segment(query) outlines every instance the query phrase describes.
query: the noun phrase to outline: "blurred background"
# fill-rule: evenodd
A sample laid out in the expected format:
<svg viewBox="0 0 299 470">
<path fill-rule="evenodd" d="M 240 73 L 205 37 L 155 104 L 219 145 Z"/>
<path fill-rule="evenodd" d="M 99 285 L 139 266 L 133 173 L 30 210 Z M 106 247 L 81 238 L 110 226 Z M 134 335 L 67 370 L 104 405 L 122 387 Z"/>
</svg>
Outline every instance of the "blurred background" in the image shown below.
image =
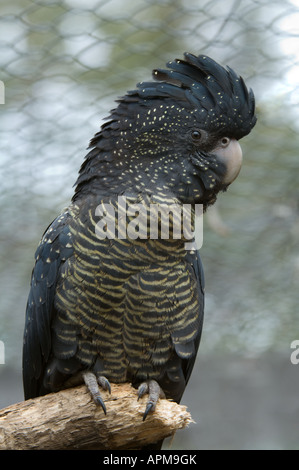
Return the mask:
<svg viewBox="0 0 299 470">
<path fill-rule="evenodd" d="M 182 403 L 188 406 L 195 423 L 166 443 L 164 448 L 181 449 L 299 449 L 299 366 L 291 363 L 291 342 L 299 338 L 298 322 L 299 240 L 298 130 L 299 102 L 299 5 L 297 0 L 97 0 L 2 0 L 0 4 L 0 78 L 5 86 L 5 104 L 0 104 L 0 204 L 1 212 L 0 235 L 0 335 L 5 357 L 0 358 L 0 408 L 22 400 L 21 359 L 25 309 L 35 250 L 44 230 L 69 202 L 78 170 L 90 140 L 114 105 L 114 100 L 143 80 L 150 78 L 152 68 L 164 66 L 167 61 L 181 57 L 185 51 L 209 55 L 224 65 L 228 64 L 244 77 L 256 94 L 258 123 L 252 133 L 242 140 L 244 164 L 241 174 L 226 194 L 220 196 L 215 207 L 204 219 L 204 240 L 201 254 L 206 276 L 206 310 L 203 337 L 195 367 Z"/>
</svg>

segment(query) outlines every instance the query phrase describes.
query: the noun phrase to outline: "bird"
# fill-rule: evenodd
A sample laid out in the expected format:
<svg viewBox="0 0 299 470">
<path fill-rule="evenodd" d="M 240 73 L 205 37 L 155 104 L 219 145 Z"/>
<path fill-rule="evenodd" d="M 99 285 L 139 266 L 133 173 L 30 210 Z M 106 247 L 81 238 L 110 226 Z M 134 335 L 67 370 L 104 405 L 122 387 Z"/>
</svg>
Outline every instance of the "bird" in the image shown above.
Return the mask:
<svg viewBox="0 0 299 470">
<path fill-rule="evenodd" d="M 224 67 L 208 56 L 184 53 L 184 57 L 167 62 L 166 68 L 152 70 L 152 80 L 138 83 L 135 88 L 116 100 L 116 105 L 92 139 L 78 175 L 73 196 L 68 206 L 46 229 L 36 251 L 26 311 L 23 347 L 23 380 L 25 399 L 41 396 L 81 383 L 85 383 L 95 403 L 108 413 L 101 393 L 102 389 L 111 391 L 111 384 L 129 382 L 136 388 L 137 399 L 147 396 L 143 419 L 153 412 L 160 397 L 165 397 L 179 403 L 192 373 L 202 333 L 204 313 L 204 274 L 199 252 L 195 245 L 186 250 L 189 235 L 184 232 L 182 212 L 185 207 L 189 210 L 192 235 L 195 222 L 195 209 L 198 204 L 206 211 L 237 177 L 242 166 L 242 150 L 238 141 L 250 133 L 256 122 L 254 93 L 230 66 Z M 163 233 L 166 220 L 168 224 L 168 233 Z M 151 232 L 155 221 L 157 230 Z"/>
</svg>

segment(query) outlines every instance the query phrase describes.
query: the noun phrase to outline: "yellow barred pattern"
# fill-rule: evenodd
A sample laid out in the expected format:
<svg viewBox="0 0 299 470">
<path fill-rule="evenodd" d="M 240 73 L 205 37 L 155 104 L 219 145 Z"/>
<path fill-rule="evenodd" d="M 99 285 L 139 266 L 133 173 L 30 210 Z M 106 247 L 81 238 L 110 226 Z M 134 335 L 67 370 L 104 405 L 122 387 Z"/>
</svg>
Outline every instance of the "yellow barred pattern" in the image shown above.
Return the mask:
<svg viewBox="0 0 299 470">
<path fill-rule="evenodd" d="M 140 379 L 157 378 L 160 373 L 159 368 L 169 361 L 175 345 L 193 342 L 197 335 L 199 326 L 199 315 L 197 289 L 195 276 L 185 258 L 184 240 L 142 239 L 99 239 L 96 234 L 96 225 L 99 219 L 94 215 L 98 204 L 91 197 L 89 211 L 82 211 L 74 205 L 70 227 L 75 255 L 68 259 L 56 290 L 56 306 L 58 313 L 54 327 L 56 340 L 54 344 L 54 354 L 59 358 L 68 358 L 74 355 L 86 366 L 91 366 L 99 357 L 101 366 L 100 372 L 112 381 L 121 382 L 137 375 Z M 119 201 L 109 201 L 115 209 L 116 219 L 119 211 Z M 148 211 L 152 199 L 144 200 L 143 202 Z M 191 357 L 191 352 L 181 352 L 181 357 Z M 136 201 L 132 199 L 129 203 L 131 208 Z M 118 228 L 117 221 L 114 228 Z"/>
</svg>

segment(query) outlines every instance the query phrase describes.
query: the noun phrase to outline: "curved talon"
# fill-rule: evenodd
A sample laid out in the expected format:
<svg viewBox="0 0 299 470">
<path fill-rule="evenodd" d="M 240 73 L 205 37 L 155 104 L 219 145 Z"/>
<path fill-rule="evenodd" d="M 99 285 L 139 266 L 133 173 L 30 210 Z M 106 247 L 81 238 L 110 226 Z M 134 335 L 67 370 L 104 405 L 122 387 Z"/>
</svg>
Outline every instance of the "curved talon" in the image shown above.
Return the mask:
<svg viewBox="0 0 299 470">
<path fill-rule="evenodd" d="M 147 382 L 143 382 L 143 383 L 139 385 L 138 390 L 138 397 L 137 401 L 138 400 L 144 396 L 145 394 L 146 393 L 147 393 L 149 389 L 148 384 Z"/>
<path fill-rule="evenodd" d="M 111 393 L 111 387 L 109 381 L 104 376 L 100 376 L 96 377 L 94 373 L 93 373 L 89 371 L 88 372 L 84 372 L 82 375 L 85 383 L 93 399 L 96 404 L 101 406 L 106 416 L 106 407 L 100 393 L 99 386 L 97 385 L 100 385 L 104 390 L 108 390 L 109 393 Z"/>
<path fill-rule="evenodd" d="M 101 396 L 100 395 L 96 397 L 94 397 L 94 401 L 101 406 L 105 415 L 107 414 L 106 411 L 106 407 L 103 400 Z"/>
<path fill-rule="evenodd" d="M 147 401 L 149 402 L 147 403 L 145 411 L 143 415 L 143 420 L 144 422 L 149 412 L 152 410 L 154 411 L 155 407 L 155 404 L 152 402 Z"/>
<path fill-rule="evenodd" d="M 110 383 L 106 377 L 102 376 L 98 376 L 97 379 L 98 382 L 101 387 L 105 390 L 109 392 L 110 395 L 111 393 L 111 388 Z"/>
<path fill-rule="evenodd" d="M 144 414 L 143 415 L 143 421 L 145 420 L 147 416 L 150 411 L 154 411 L 158 400 L 161 397 L 165 398 L 165 395 L 163 391 L 159 385 L 155 380 L 149 380 L 151 381 L 141 383 L 138 388 L 138 400 L 142 397 L 148 392 L 149 396 Z"/>
</svg>

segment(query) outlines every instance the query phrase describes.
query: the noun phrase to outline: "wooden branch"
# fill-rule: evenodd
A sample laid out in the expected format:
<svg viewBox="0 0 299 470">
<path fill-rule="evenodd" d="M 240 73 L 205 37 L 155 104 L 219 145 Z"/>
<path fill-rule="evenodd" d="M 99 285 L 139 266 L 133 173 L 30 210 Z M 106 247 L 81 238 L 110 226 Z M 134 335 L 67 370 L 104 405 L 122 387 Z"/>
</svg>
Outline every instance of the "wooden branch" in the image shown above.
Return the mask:
<svg viewBox="0 0 299 470">
<path fill-rule="evenodd" d="M 107 408 L 107 416 L 100 407 L 95 405 L 85 387 L 81 386 L 25 401 L 0 410 L 0 450 L 23 450 L 42 449 L 46 450 L 79 449 L 100 449 L 104 450 L 139 449 L 171 435 L 177 430 L 186 427 L 192 420 L 185 407 L 165 399 L 159 399 L 155 412 L 149 414 L 144 423 L 142 419 L 147 399 L 146 395 L 137 402 L 137 391 L 128 384 L 112 384 L 111 396 L 106 391 L 101 392 Z"/>
</svg>

